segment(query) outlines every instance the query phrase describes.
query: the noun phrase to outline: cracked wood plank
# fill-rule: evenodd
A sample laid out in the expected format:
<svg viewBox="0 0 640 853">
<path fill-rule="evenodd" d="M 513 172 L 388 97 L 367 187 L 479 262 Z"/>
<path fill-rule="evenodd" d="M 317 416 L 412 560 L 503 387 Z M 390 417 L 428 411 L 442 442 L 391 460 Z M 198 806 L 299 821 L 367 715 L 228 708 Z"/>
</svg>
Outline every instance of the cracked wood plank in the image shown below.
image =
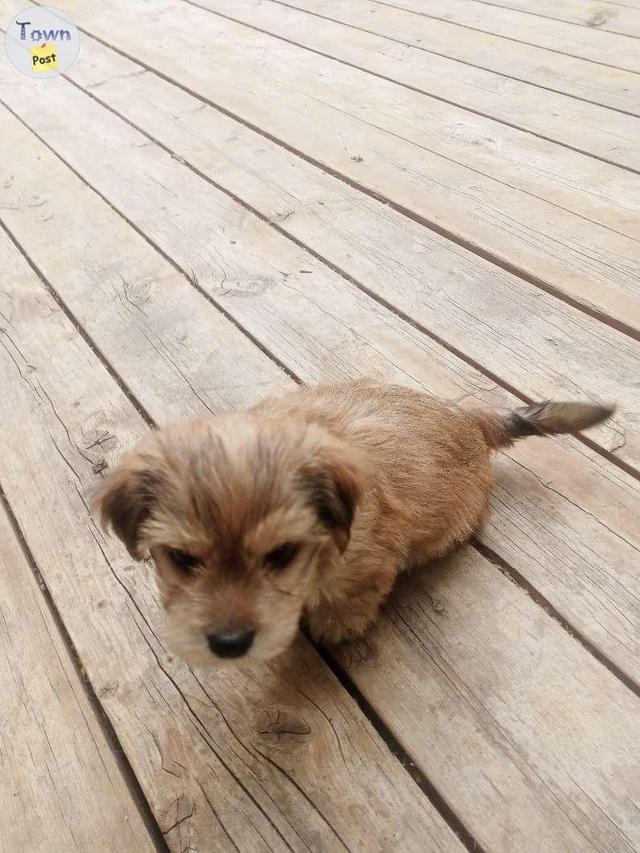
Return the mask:
<svg viewBox="0 0 640 853">
<path fill-rule="evenodd" d="M 387 849 L 461 851 L 458 840 L 319 656 L 302 637 L 288 657 L 256 670 L 195 674 L 169 654 L 155 625 L 160 613 L 157 595 L 148 567 L 133 566 L 116 539 L 104 536 L 87 510 L 86 497 L 102 476 L 93 469 L 97 454 L 109 465 L 149 427 L 29 267 L 4 231 L 0 230 L 0 266 L 4 271 L 0 307 L 11 326 L 0 354 L 0 382 L 4 390 L 0 404 L 0 481 L 94 687 L 172 850 Z M 106 282 L 87 276 L 87 269 L 107 268 L 116 280 L 162 282 L 180 298 L 182 277 L 102 201 L 88 191 L 82 198 L 66 199 L 80 217 L 68 240 L 50 247 L 76 287 L 83 283 L 87 309 L 94 312 L 89 336 L 104 323 L 98 346 L 110 339 L 109 356 L 136 392 L 147 386 L 154 390 L 143 401 L 154 419 L 164 419 L 171 394 L 173 411 L 208 413 L 186 380 L 165 388 L 159 360 L 142 364 L 133 355 L 141 333 L 139 311 L 127 312 Z M 235 370 L 255 377 L 254 398 L 262 392 L 264 375 L 284 376 L 262 352 L 246 344 L 244 366 L 237 365 L 243 337 L 186 284 L 182 294 L 194 313 L 188 329 L 214 337 L 225 323 L 230 337 L 225 383 L 218 390 L 229 406 L 238 392 L 231 386 Z M 260 730 L 263 710 L 276 706 L 298 720 L 309 733 L 293 745 L 281 745 Z M 159 302 L 166 309 L 166 290 L 148 289 L 144 306 L 151 329 Z M 29 163 L 40 170 L 43 193 L 49 178 L 47 158 Z M 121 314 L 121 333 L 109 318 L 113 304 Z M 185 330 L 177 323 L 166 339 L 178 340 Z M 97 219 L 80 225 L 81 217 L 92 217 L 91 203 L 97 204 Z M 74 278 L 77 252 L 85 259 Z"/>
<path fill-rule="evenodd" d="M 13 530 L 4 508 L 0 503 L 0 717 L 2 724 L 0 731 L 0 812 L 2 816 L 2 837 L 0 847 L 3 851 L 44 851 L 52 853 L 112 850 L 115 837 L 121 849 L 152 852 L 155 847 L 75 668 L 69 652 Z M 7 344 L 11 330 L 0 329 L 0 342 Z"/>
<path fill-rule="evenodd" d="M 472 549 L 468 549 L 404 579 L 381 620 L 364 641 L 336 653 L 340 662 L 418 763 L 429 768 L 429 779 L 463 819 L 483 849 L 504 851 L 531 850 L 584 853 L 598 850 L 635 851 L 640 843 L 640 821 L 637 805 L 640 788 L 640 767 L 637 761 L 637 730 L 640 723 L 640 699 L 611 674 L 521 590 Z M 478 726 L 484 731 L 487 740 L 478 739 Z M 523 798 L 523 785 L 530 790 Z"/>
<path fill-rule="evenodd" d="M 638 177 L 621 171 L 614 181 L 625 198 L 629 184 L 629 210 L 618 209 L 615 226 L 592 221 L 605 207 L 606 187 L 593 187 L 600 200 L 576 187 L 569 203 L 561 186 L 570 181 L 566 174 L 547 180 L 542 168 L 538 179 L 552 188 L 544 199 L 537 188 L 519 189 L 505 170 L 503 181 L 498 172 L 512 167 L 533 181 L 535 158 L 528 169 L 515 166 L 500 154 L 502 134 L 521 133 L 497 124 L 494 135 L 483 132 L 471 114 L 462 124 L 456 117 L 459 108 L 437 102 L 427 105 L 424 96 L 326 58 L 176 0 L 165 0 L 153 10 L 158 22 L 170 20 L 175 49 L 168 58 L 165 46 L 143 37 L 149 22 L 146 6 L 123 1 L 98 8 L 88 0 L 74 0 L 68 10 L 90 32 L 143 61 L 307 157 L 373 193 L 504 266 L 635 333 L 640 330 L 640 303 L 636 286 L 640 264 L 637 240 L 617 231 L 628 227 L 638 236 Z M 614 168 L 561 148 L 558 157 L 578 158 L 588 172 Z M 217 74 L 208 74 L 208 46 L 217 53 Z M 207 32 L 206 44 L 193 44 L 193 32 Z M 543 305 L 550 297 L 535 288 Z M 531 145 L 551 145 L 531 137 Z"/>
</svg>

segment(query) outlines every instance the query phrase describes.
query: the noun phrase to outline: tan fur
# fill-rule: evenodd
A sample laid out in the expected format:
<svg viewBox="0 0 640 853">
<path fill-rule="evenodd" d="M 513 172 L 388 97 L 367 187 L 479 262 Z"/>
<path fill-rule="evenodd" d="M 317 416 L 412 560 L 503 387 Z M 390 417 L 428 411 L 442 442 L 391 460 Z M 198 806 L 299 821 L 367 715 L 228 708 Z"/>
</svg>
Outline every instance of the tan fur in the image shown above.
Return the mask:
<svg viewBox="0 0 640 853">
<path fill-rule="evenodd" d="M 466 540 L 480 527 L 486 510 L 492 479 L 491 451 L 525 434 L 547 431 L 596 423 L 593 406 L 542 404 L 504 415 L 493 412 L 472 412 L 405 388 L 364 381 L 304 389 L 265 401 L 247 411 L 226 414 L 206 420 L 175 425 L 153 433 L 106 480 L 97 498 L 104 522 L 112 525 L 137 560 L 148 550 L 155 560 L 170 640 L 178 653 L 194 664 L 208 664 L 216 660 L 207 645 L 206 635 L 221 631 L 256 630 L 255 640 L 246 658 L 267 659 L 288 647 L 303 616 L 314 638 L 333 643 L 361 635 L 375 619 L 400 570 L 443 554 Z M 300 549 L 289 566 L 277 570 L 265 563 L 266 554 L 290 541 Z M 197 559 L 197 565 L 186 574 L 173 563 L 168 549 L 179 549 Z M 601 408 L 599 420 L 611 411 Z"/>
</svg>

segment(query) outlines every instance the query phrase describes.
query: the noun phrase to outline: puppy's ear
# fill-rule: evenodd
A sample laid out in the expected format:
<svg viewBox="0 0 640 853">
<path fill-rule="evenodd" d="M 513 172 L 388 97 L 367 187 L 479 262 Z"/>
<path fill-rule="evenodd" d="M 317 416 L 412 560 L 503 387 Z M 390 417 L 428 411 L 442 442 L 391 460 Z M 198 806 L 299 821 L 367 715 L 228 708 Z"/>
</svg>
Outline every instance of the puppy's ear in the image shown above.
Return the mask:
<svg viewBox="0 0 640 853">
<path fill-rule="evenodd" d="M 337 547 L 344 553 L 349 543 L 353 518 L 364 487 L 365 474 L 360 454 L 339 442 L 322 445 L 301 472 L 303 488 L 307 491 L 321 523 L 331 534 Z"/>
<path fill-rule="evenodd" d="M 159 474 L 154 471 L 149 460 L 140 455 L 136 454 L 125 458 L 114 472 L 108 476 L 95 495 L 93 502 L 99 513 L 102 525 L 105 529 L 111 527 L 126 546 L 129 553 L 136 560 L 142 560 L 144 555 L 140 545 L 140 527 L 149 515 L 157 495 L 160 482 Z"/>
</svg>

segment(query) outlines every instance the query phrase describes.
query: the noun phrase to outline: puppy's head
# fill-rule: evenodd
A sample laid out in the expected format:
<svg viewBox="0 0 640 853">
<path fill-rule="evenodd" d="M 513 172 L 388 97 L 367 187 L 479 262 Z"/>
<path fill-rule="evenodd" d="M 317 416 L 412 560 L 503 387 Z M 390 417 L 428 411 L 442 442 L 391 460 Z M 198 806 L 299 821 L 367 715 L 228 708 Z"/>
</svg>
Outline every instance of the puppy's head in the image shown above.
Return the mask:
<svg viewBox="0 0 640 853">
<path fill-rule="evenodd" d="M 235 413 L 204 421 L 176 425 L 154 433 L 124 459 L 101 487 L 96 500 L 104 524 L 111 526 L 135 559 L 142 559 L 148 550 L 153 558 L 166 617 L 168 641 L 181 656 L 196 666 L 236 658 L 267 659 L 286 649 L 297 629 L 304 605 L 314 600 L 322 568 L 348 546 L 353 517 L 363 486 L 364 472 L 358 452 L 319 426 L 295 420 L 275 421 L 247 413 Z"/>
</svg>

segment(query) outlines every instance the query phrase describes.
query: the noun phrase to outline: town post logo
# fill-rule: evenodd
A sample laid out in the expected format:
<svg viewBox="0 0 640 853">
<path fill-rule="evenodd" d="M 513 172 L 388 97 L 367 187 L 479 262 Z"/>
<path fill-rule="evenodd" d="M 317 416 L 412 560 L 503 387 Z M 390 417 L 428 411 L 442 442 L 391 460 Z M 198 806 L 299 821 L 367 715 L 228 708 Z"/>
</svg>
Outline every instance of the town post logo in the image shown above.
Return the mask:
<svg viewBox="0 0 640 853">
<path fill-rule="evenodd" d="M 51 7 L 40 6 L 28 8 L 11 20 L 5 32 L 5 44 L 7 55 L 14 66 L 20 71 L 32 77 L 45 78 L 64 73 L 74 63 L 79 51 L 79 37 L 77 29 L 72 21 L 65 13 Z"/>
</svg>

